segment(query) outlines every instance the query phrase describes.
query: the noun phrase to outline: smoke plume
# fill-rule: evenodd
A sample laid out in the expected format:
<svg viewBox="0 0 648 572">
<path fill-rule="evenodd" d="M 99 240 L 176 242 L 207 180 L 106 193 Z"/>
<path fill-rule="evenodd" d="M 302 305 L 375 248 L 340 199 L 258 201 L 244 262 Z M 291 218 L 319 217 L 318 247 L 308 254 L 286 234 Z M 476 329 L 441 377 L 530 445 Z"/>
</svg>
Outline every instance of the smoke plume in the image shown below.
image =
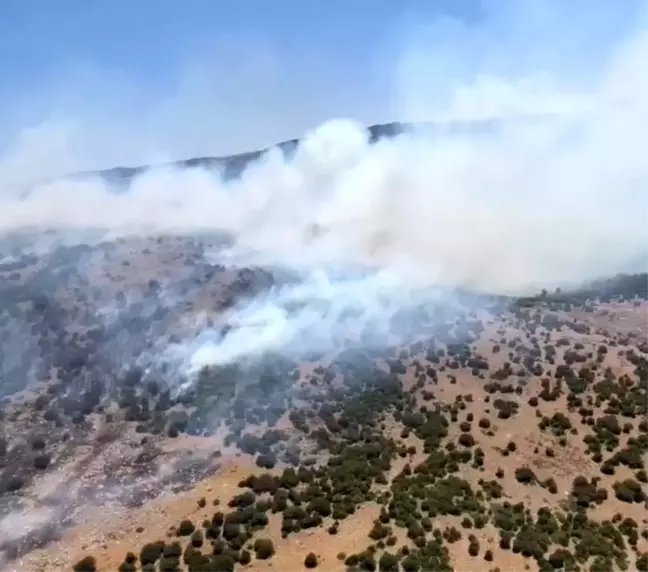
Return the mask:
<svg viewBox="0 0 648 572">
<path fill-rule="evenodd" d="M 100 505 L 146 501 L 174 480 L 195 482 L 212 466 L 201 456 L 162 454 L 158 465 L 108 431 L 110 422 L 68 464 L 66 422 L 76 427 L 100 409 L 158 435 L 175 423 L 176 410 L 161 414 L 186 397 L 194 410 L 181 425 L 190 433 L 215 432 L 230 417 L 232 438 L 241 437 L 250 414 L 272 427 L 305 387 L 294 382 L 300 366 L 335 356 L 335 367 L 351 364 L 348 384 L 375 375 L 374 358 L 386 356 L 403 341 L 424 340 L 471 341 L 499 298 L 482 294 L 518 295 L 574 286 L 594 279 L 648 268 L 648 28 L 644 0 L 599 3 L 582 0 L 483 0 L 483 15 L 473 23 L 442 18 L 423 24 L 404 19 L 378 49 L 375 81 L 335 74 L 345 61 L 328 66 L 298 54 L 307 63 L 274 85 L 270 77 L 279 63 L 264 46 L 241 44 L 224 55 L 226 65 L 212 67 L 192 62 L 175 93 L 152 104 L 139 95 L 147 91 L 115 74 L 91 74 L 82 81 L 62 79 L 56 90 L 41 89 L 47 114 L 6 133 L 21 115 L 6 107 L 0 115 L 0 263 L 3 274 L 0 296 L 0 397 L 11 395 L 57 372 L 55 394 L 43 414 L 57 469 L 34 481 L 31 501 L 0 514 L 0 560 L 46 541 L 86 503 Z M 261 149 L 294 136 L 301 139 L 291 154 L 272 146 L 234 178 L 221 171 L 171 161 Z M 8 415 L 10 446 L 2 476 L 33 473 L 30 438 Z M 372 138 L 365 126 L 393 119 L 410 122 L 412 128 L 394 137 Z M 128 180 L 91 174 L 94 169 L 148 165 Z M 169 275 L 159 276 L 148 268 L 169 254 Z M 41 411 L 42 385 L 28 419 Z M 24 110 L 38 95 L 18 96 Z M 209 297 L 225 291 L 227 303 Z M 75 94 L 67 108 L 61 94 Z M 144 249 L 152 255 L 139 267 Z"/>
<path fill-rule="evenodd" d="M 467 75 L 465 65 L 443 88 L 444 97 L 430 97 L 430 87 L 411 78 L 428 76 L 448 80 L 452 70 L 425 67 L 440 64 L 438 55 L 426 63 L 420 48 L 405 49 L 398 65 L 398 89 L 406 115 L 436 119 L 437 130 L 423 128 L 372 143 L 364 127 L 354 120 L 330 120 L 306 133 L 290 158 L 272 148 L 234 180 L 225 180 L 220 173 L 198 168 L 159 167 L 137 175 L 124 193 L 98 177 L 56 178 L 42 184 L 33 181 L 52 172 L 37 162 L 55 162 L 61 173 L 78 164 L 67 156 L 66 131 L 48 123 L 53 149 L 43 148 L 44 128 L 25 131 L 0 159 L 0 231 L 55 229 L 69 241 L 89 230 L 110 237 L 171 233 L 223 232 L 232 239 L 229 248 L 208 253 L 220 264 L 236 267 L 251 265 L 288 269 L 301 279 L 237 306 L 219 321 L 238 325 L 229 333 L 197 327 L 190 341 L 168 350 L 182 357 L 188 372 L 208 363 L 224 364 L 267 351 L 299 347 L 303 351 L 329 348 L 334 337 L 349 330 L 345 315 L 357 316 L 357 335 L 386 340 L 395 315 L 428 302 L 432 285 L 436 296 L 449 300 L 452 287 L 502 294 L 523 294 L 543 288 L 563 287 L 645 265 L 648 240 L 646 217 L 648 166 L 645 155 L 648 114 L 647 81 L 648 35 L 645 26 L 618 41 L 578 82 L 540 67 L 547 63 L 533 58 L 538 46 L 529 49 L 530 68 L 508 72 L 499 53 L 497 72 L 479 69 Z M 453 120 L 496 119 L 491 128 L 479 133 L 453 130 Z M 467 31 L 462 29 L 443 46 L 458 51 Z M 538 117 L 521 123 L 505 121 L 510 116 Z M 519 15 L 507 24 L 520 26 Z M 357 276 L 350 269 L 363 268 Z"/>
</svg>

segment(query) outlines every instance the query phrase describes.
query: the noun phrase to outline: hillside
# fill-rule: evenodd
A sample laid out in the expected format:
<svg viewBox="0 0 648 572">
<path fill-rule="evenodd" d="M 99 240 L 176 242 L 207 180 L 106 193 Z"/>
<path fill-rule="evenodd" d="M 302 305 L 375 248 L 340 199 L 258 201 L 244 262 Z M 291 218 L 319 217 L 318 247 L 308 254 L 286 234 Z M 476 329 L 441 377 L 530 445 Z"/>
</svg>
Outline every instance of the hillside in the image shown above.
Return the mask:
<svg viewBox="0 0 648 572">
<path fill-rule="evenodd" d="M 282 280 L 263 268 L 229 268 L 208 261 L 204 254 L 219 245 L 205 238 L 163 236 L 69 248 L 20 258 L 1 266 L 2 404 L 0 452 L 0 545 L 7 570 L 291 570 L 317 567 L 327 570 L 645 570 L 648 547 L 645 456 L 647 450 L 648 316 L 645 275 L 619 277 L 578 292 L 543 294 L 535 298 L 477 297 L 467 294 L 420 309 L 414 328 L 384 349 L 363 348 L 352 331 L 334 352 L 298 360 L 274 352 L 251 366 L 238 364 L 203 369 L 188 390 L 177 392 L 177 374 L 165 367 L 151 370 L 142 359 L 185 335 L 195 315 L 219 316 L 239 300 L 281 285 Z"/>
</svg>

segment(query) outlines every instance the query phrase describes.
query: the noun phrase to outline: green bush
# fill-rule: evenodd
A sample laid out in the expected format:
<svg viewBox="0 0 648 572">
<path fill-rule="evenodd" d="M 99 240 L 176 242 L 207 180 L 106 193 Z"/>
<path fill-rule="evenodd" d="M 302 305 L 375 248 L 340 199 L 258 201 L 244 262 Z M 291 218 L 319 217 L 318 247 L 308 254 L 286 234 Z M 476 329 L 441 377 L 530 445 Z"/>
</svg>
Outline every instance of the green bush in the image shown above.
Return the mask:
<svg viewBox="0 0 648 572">
<path fill-rule="evenodd" d="M 537 478 L 534 472 L 528 467 L 520 467 L 515 470 L 515 477 L 517 481 L 523 484 L 530 484 L 536 482 Z"/>
<path fill-rule="evenodd" d="M 143 546 L 140 552 L 140 561 L 142 565 L 150 564 L 154 564 L 162 555 L 165 545 L 164 541 L 156 541 L 156 542 L 147 544 Z"/>
<path fill-rule="evenodd" d="M 176 531 L 177 536 L 190 536 L 195 530 L 195 525 L 190 520 L 186 519 L 181 521 L 177 528 L 177 533 Z"/>
<path fill-rule="evenodd" d="M 256 558 L 262 560 L 268 559 L 274 555 L 275 551 L 274 545 L 271 539 L 264 538 L 260 538 L 255 541 L 253 546 L 255 553 Z"/>
<path fill-rule="evenodd" d="M 399 568 L 399 562 L 398 558 L 394 555 L 388 552 L 384 552 L 381 556 L 378 562 L 378 567 L 381 572 L 398 572 Z"/>
</svg>

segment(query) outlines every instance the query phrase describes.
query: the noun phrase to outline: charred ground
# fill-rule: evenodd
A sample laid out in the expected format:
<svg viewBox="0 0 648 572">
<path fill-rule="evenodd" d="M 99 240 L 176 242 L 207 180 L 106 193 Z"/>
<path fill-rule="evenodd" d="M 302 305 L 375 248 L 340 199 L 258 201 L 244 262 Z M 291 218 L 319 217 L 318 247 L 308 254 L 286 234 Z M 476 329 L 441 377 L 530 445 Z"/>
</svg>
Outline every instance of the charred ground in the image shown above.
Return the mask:
<svg viewBox="0 0 648 572">
<path fill-rule="evenodd" d="M 205 252 L 218 247 L 221 239 L 166 236 L 57 249 L 42 255 L 14 255 L 0 266 L 2 400 L 0 451 L 0 540 L 6 566 L 22 569 L 189 570 L 267 569 L 468 570 L 575 570 L 646 569 L 646 482 L 648 361 L 646 275 L 620 276 L 573 293 L 543 293 L 533 298 L 482 297 L 476 307 L 473 295 L 458 295 L 453 306 L 419 308 L 415 332 L 379 352 L 348 344 L 334 352 L 297 360 L 270 354 L 251 368 L 237 365 L 204 369 L 189 391 L 178 391 L 177 370 L 151 367 L 160 342 L 184 336 L 188 322 L 219 315 L 238 301 L 291 279 L 261 268 L 233 269 L 206 261 Z"/>
</svg>

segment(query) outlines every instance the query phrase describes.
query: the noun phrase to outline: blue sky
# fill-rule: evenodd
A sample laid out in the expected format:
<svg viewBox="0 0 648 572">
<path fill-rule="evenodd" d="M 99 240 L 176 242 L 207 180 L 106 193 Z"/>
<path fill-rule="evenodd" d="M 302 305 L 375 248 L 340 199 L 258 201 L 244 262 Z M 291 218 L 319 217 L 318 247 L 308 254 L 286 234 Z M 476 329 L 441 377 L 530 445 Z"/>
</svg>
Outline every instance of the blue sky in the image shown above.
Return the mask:
<svg viewBox="0 0 648 572">
<path fill-rule="evenodd" d="M 445 14 L 464 19 L 478 18 L 480 11 L 478 1 L 428 0 L 391 1 L 379 0 L 314 0 L 189 0 L 182 2 L 175 0 L 29 0 L 4 0 L 0 5 L 0 55 L 9 75 L 20 87 L 31 87 L 43 79 L 48 79 L 59 70 L 86 61 L 103 68 L 124 70 L 150 82 L 168 83 L 176 68 L 186 65 L 187 60 L 225 38 L 234 36 L 251 37 L 269 42 L 273 48 L 298 59 L 308 52 L 329 52 L 332 60 L 349 68 L 363 63 L 398 19 L 408 14 L 425 18 Z"/>
<path fill-rule="evenodd" d="M 439 99 L 454 82 L 488 72 L 511 78 L 528 71 L 551 74 L 567 81 L 586 80 L 588 71 L 602 65 L 610 47 L 633 28 L 645 13 L 644 0 L 408 0 L 25 0 L 1 0 L 0 13 L 0 151 L 26 127 L 73 121 L 78 139 L 123 141 L 112 153 L 116 160 L 137 155 L 135 140 L 157 140 L 172 154 L 231 151 L 293 136 L 330 116 L 350 116 L 369 122 L 402 118 L 410 109 Z M 174 141 L 193 142 L 174 147 Z"/>
</svg>

